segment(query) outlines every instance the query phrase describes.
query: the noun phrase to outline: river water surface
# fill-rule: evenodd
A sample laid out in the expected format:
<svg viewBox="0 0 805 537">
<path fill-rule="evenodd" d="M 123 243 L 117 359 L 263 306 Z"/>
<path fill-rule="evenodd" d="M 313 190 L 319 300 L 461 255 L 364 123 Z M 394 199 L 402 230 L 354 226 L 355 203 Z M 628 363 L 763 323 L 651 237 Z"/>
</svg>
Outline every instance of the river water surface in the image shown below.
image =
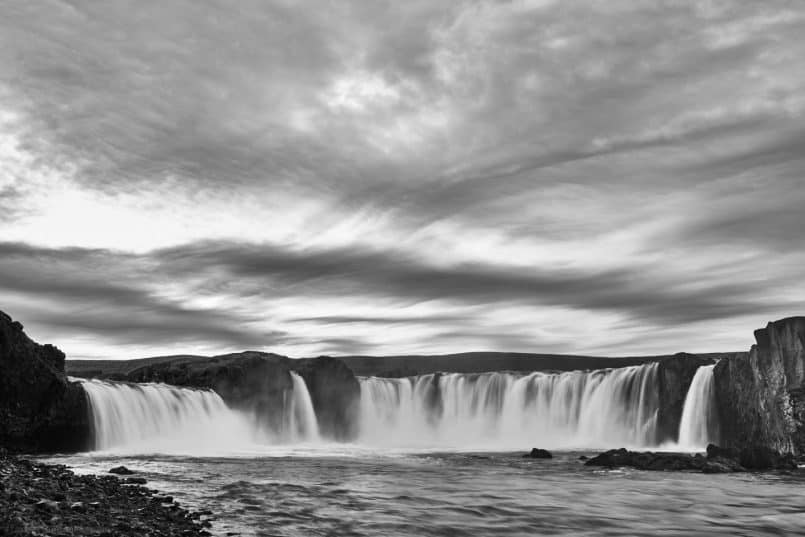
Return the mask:
<svg viewBox="0 0 805 537">
<path fill-rule="evenodd" d="M 519 453 L 415 452 L 368 449 L 342 445 L 335 447 L 272 449 L 263 453 L 237 453 L 224 456 L 199 457 L 97 453 L 48 458 L 48 462 L 67 464 L 79 473 L 104 473 L 114 466 L 124 464 L 149 480 L 149 486 L 170 494 L 186 508 L 213 510 L 212 531 L 216 536 L 234 532 L 244 536 L 426 536 L 643 535 L 683 536 L 698 535 L 805 535 L 805 470 L 784 474 L 737 474 L 711 475 L 677 472 L 646 472 L 625 469 L 609 470 L 584 466 L 578 459 L 582 452 L 559 452 L 550 460 L 523 459 Z"/>
</svg>

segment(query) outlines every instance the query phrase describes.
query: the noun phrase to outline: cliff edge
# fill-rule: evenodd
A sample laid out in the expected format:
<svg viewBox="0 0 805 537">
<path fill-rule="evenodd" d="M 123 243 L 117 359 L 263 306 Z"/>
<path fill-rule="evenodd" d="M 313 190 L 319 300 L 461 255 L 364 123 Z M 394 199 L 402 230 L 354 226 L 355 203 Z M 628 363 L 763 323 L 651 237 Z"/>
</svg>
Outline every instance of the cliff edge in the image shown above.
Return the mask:
<svg viewBox="0 0 805 537">
<path fill-rule="evenodd" d="M 756 343 L 747 355 L 720 361 L 714 369 L 716 397 L 721 426 L 722 444 L 742 450 L 770 449 L 780 453 L 792 453 L 797 456 L 805 456 L 805 317 L 792 317 L 769 323 L 766 328 L 755 331 Z"/>
<path fill-rule="evenodd" d="M 85 393 L 79 385 L 68 382 L 65 373 L 65 355 L 53 345 L 41 345 L 33 341 L 25 334 L 22 325 L 0 310 L 0 445 L 12 451 L 38 452 L 45 451 L 75 451 L 85 449 L 88 445 L 90 430 Z"/>
</svg>

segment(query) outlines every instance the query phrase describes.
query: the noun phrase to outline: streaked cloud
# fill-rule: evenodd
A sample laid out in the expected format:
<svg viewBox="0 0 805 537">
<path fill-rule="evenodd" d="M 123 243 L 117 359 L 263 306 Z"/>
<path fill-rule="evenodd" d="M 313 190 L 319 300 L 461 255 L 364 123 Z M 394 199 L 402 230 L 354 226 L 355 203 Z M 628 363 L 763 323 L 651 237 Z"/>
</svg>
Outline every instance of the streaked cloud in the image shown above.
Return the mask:
<svg viewBox="0 0 805 537">
<path fill-rule="evenodd" d="M 33 327 L 35 337 L 63 344 L 72 355 L 93 356 L 215 351 L 257 347 L 297 354 L 328 352 L 442 352 L 483 349 L 621 354 L 744 348 L 751 340 L 751 330 L 773 317 L 795 314 L 805 299 L 798 280 L 802 264 L 805 86 L 805 7 L 792 2 L 585 2 L 578 1 L 313 3 L 191 1 L 82 3 L 55 1 L 6 3 L 0 12 L 0 306 Z"/>
</svg>

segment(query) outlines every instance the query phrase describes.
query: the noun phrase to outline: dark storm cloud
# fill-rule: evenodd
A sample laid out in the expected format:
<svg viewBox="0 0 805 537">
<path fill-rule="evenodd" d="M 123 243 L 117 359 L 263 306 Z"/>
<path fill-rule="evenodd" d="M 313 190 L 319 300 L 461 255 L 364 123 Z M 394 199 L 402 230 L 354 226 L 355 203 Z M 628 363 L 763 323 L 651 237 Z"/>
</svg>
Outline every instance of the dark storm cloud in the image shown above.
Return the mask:
<svg viewBox="0 0 805 537">
<path fill-rule="evenodd" d="M 339 325 L 340 324 L 369 324 L 378 325 L 444 323 L 448 323 L 465 322 L 471 319 L 467 316 L 462 316 L 445 314 L 443 315 L 431 315 L 420 317 L 390 316 L 376 316 L 372 317 L 364 316 L 342 315 L 333 315 L 292 318 L 288 320 L 291 322 L 298 322 Z"/>
<path fill-rule="evenodd" d="M 764 312 L 767 307 L 754 289 L 740 283 L 695 282 L 695 275 L 681 275 L 673 278 L 649 266 L 625 270 L 597 271 L 562 271 L 482 265 L 433 266 L 390 252 L 339 250 L 304 252 L 234 243 L 198 243 L 153 252 L 139 256 L 111 251 L 74 249 L 50 250 L 17 244 L 0 244 L 0 273 L 2 290 L 42 297 L 54 304 L 69 304 L 70 318 L 48 316 L 48 323 L 85 329 L 98 334 L 109 333 L 160 341 L 195 337 L 215 339 L 239 345 L 263 345 L 282 341 L 281 335 L 249 331 L 238 316 L 219 310 L 189 309 L 158 297 L 147 289 L 176 281 L 201 282 L 185 293 L 219 292 L 235 296 L 294 297 L 303 303 L 306 298 L 346 295 L 372 300 L 384 298 L 401 302 L 442 300 L 494 309 L 503 303 L 537 306 L 563 306 L 581 310 L 610 311 L 658 323 L 685 323 Z M 381 317 L 374 320 L 345 315 L 309 319 L 320 322 L 389 322 Z M 460 324 L 460 319 L 444 315 L 441 324 Z M 103 280 L 98 280 L 95 271 L 103 266 Z"/>
<path fill-rule="evenodd" d="M 124 341 L 203 340 L 241 347 L 314 339 L 346 353 L 369 347 L 360 337 L 333 337 L 329 329 L 402 329 L 425 322 L 440 326 L 443 338 L 526 346 L 530 332 L 497 335 L 470 312 L 443 310 L 410 320 L 391 311 L 370 317 L 348 311 L 281 314 L 270 309 L 275 300 L 359 300 L 382 308 L 436 302 L 487 312 L 512 304 L 537 313 L 563 308 L 642 321 L 658 328 L 765 314 L 800 305 L 802 296 L 794 292 L 802 260 L 803 116 L 805 112 L 805 8 L 793 2 L 681 2 L 585 1 L 294 3 L 255 1 L 112 2 L 19 2 L 0 5 L 0 239 L 0 290 L 20 302 L 27 296 L 54 309 L 25 305 L 29 314 L 74 333 L 85 331 Z M 78 213 L 94 203 L 114 209 L 123 197 L 156 224 L 137 235 L 138 219 Z M 177 216 L 153 209 L 157 195 Z M 529 253 L 530 267 L 510 252 Z M 315 331 L 285 333 L 308 323 Z M 63 204 L 43 201 L 64 194 Z M 366 212 L 373 217 L 350 226 Z"/>
<path fill-rule="evenodd" d="M 752 290 L 737 283 L 707 282 L 702 286 L 690 284 L 699 277 L 694 274 L 672 276 L 663 272 L 662 267 L 649 265 L 615 270 L 548 270 L 537 267 L 507 267 L 489 264 L 465 264 L 443 267 L 427 264 L 394 252 L 360 251 L 345 249 L 321 251 L 296 251 L 236 243 L 198 243 L 154 252 L 150 254 L 163 269 L 173 274 L 187 276 L 198 271 L 203 272 L 214 287 L 217 279 L 242 282 L 231 290 L 245 294 L 264 293 L 268 295 L 381 296 L 405 302 L 444 299 L 475 305 L 484 304 L 490 307 L 503 302 L 537 305 L 560 305 L 585 310 L 606 310 L 620 312 L 632 317 L 664 322 L 690 322 L 757 312 L 760 305 L 751 299 Z"/>
<path fill-rule="evenodd" d="M 276 344 L 284 335 L 279 333 L 263 333 L 245 328 L 244 323 L 250 320 L 222 311 L 185 307 L 160 297 L 146 288 L 147 280 L 135 257 L 117 252 L 74 248 L 50 250 L 17 243 L 0 243 L 0 295 L 19 294 L 30 298 L 30 311 L 12 312 L 17 316 L 58 328 L 71 330 L 127 343 L 162 343 L 178 341 L 218 341 L 241 348 Z"/>
</svg>

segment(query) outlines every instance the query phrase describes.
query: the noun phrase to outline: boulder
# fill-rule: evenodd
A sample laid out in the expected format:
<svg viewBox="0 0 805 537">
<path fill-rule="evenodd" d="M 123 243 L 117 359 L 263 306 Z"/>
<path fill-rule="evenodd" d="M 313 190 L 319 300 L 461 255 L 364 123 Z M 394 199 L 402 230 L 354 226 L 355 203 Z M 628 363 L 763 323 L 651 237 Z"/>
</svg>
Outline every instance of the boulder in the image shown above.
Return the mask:
<svg viewBox="0 0 805 537">
<path fill-rule="evenodd" d="M 117 466 L 117 467 L 110 468 L 109 473 L 119 475 L 131 475 L 136 473 L 124 466 Z"/>
<path fill-rule="evenodd" d="M 525 458 L 540 459 L 553 459 L 552 453 L 547 450 L 538 448 L 533 448 L 530 452 L 522 456 Z"/>
<path fill-rule="evenodd" d="M 732 448 L 723 448 L 711 443 L 706 448 L 706 452 L 708 459 L 718 458 L 719 457 L 733 459 L 738 460 L 740 453 L 738 449 Z"/>
<path fill-rule="evenodd" d="M 700 454 L 653 452 L 639 452 L 629 451 L 623 448 L 606 451 L 584 462 L 586 466 L 597 466 L 610 468 L 623 467 L 630 467 L 642 470 L 653 471 L 696 471 L 710 473 L 735 472 L 744 470 L 736 461 L 724 458 L 709 459 Z"/>
</svg>

